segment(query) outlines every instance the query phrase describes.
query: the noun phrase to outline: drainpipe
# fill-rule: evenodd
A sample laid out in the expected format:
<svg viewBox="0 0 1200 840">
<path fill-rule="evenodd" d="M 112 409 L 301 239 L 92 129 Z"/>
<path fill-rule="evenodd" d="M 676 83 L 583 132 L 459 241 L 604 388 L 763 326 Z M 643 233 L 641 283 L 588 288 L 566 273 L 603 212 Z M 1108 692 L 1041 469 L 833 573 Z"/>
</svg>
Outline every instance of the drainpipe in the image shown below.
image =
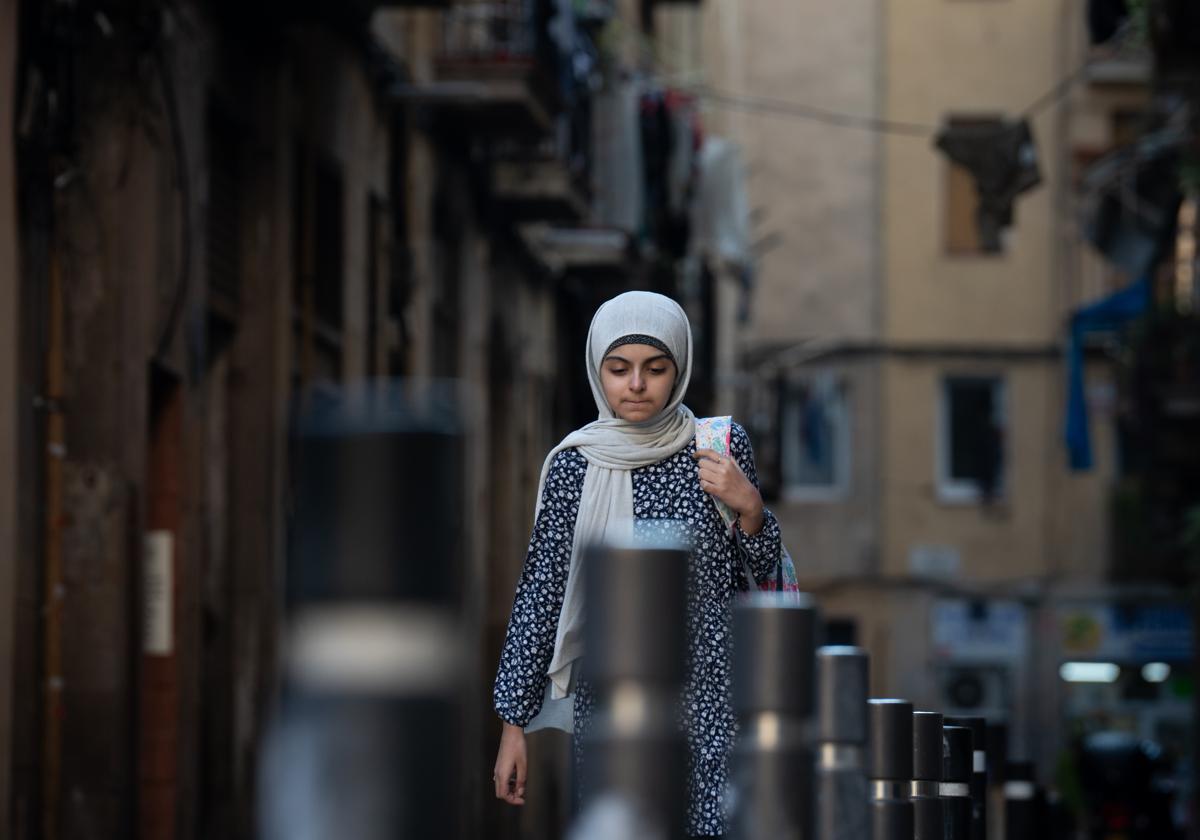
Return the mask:
<svg viewBox="0 0 1200 840">
<path fill-rule="evenodd" d="M 43 593 L 43 655 L 42 822 L 43 836 L 49 840 L 57 840 L 60 796 L 63 712 L 62 627 L 64 594 L 62 555 L 64 521 L 63 492 L 63 464 L 66 453 L 65 422 L 63 407 L 65 374 L 64 307 L 60 259 L 52 244 L 49 259 L 47 302 L 47 341 L 44 406 L 46 420 L 44 461 L 45 467 L 45 497 Z"/>
<path fill-rule="evenodd" d="M 140 677 L 139 776 L 139 837 L 143 840 L 173 840 L 175 834 L 178 788 L 179 672 L 175 641 L 175 621 L 180 538 L 182 483 L 182 389 L 177 379 L 157 369 L 151 368 L 151 410 L 146 483 L 147 504 L 142 563 L 142 647 Z"/>
</svg>

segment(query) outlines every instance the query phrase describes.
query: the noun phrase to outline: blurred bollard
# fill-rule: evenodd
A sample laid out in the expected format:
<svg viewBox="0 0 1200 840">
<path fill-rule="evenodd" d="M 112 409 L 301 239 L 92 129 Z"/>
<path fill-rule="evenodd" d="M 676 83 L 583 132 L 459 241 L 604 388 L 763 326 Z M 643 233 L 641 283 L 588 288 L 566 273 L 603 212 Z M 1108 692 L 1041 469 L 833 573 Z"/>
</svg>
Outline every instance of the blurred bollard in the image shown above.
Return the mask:
<svg viewBox="0 0 1200 840">
<path fill-rule="evenodd" d="M 585 675 L 595 689 L 596 708 L 584 745 L 583 809 L 570 835 L 574 840 L 602 840 L 619 835 L 634 840 L 673 840 L 683 837 L 686 794 L 686 745 L 678 719 L 679 697 L 686 670 L 686 600 L 689 551 L 679 547 L 613 548 L 596 546 L 585 554 L 586 642 Z"/>
<path fill-rule="evenodd" d="M 865 771 L 865 751 L 868 735 L 867 713 L 869 656 L 864 649 L 847 646 L 827 646 L 819 649 L 816 656 L 818 701 L 816 793 L 816 837 L 820 840 L 868 840 L 870 824 L 864 804 L 868 801 L 870 792 Z"/>
<path fill-rule="evenodd" d="M 1005 822 L 1006 818 L 1005 791 L 1006 773 L 1008 762 L 1008 725 L 1006 721 L 996 721 L 988 720 L 986 730 L 987 774 L 988 794 L 988 837 L 994 840 L 1006 837 Z"/>
<path fill-rule="evenodd" d="M 467 678 L 461 625 L 463 600 L 462 565 L 463 434 L 458 405 L 452 388 L 429 388 L 416 392 L 377 384 L 372 391 L 347 390 L 298 420 L 293 466 L 295 506 L 286 580 L 287 606 L 280 710 L 267 735 L 260 778 L 260 836 L 265 840 L 391 840 L 408 837 L 460 838 L 462 700 Z"/>
<path fill-rule="evenodd" d="M 914 840 L 944 840 L 944 818 L 940 787 L 944 772 L 943 765 L 944 740 L 943 717 L 940 713 L 918 711 L 913 713 L 913 773 L 912 792 L 914 817 Z"/>
<path fill-rule="evenodd" d="M 1034 780 L 1034 766 L 1032 761 L 1012 761 L 1007 763 L 1006 780 L 1004 786 L 1006 840 L 1032 840 L 1038 836 L 1039 820 L 1038 792 Z"/>
<path fill-rule="evenodd" d="M 813 836 L 812 785 L 812 756 L 806 735 L 814 711 L 814 662 L 817 628 L 817 610 L 807 599 L 788 601 L 780 593 L 758 592 L 741 599 L 733 608 L 733 704 L 740 723 L 734 762 L 730 836 L 739 840 L 810 840 Z"/>
<path fill-rule="evenodd" d="M 913 712 L 911 703 L 897 699 L 872 699 L 868 701 L 869 733 L 869 753 L 868 772 L 871 782 L 870 802 L 871 840 L 914 840 L 914 811 L 910 795 L 913 776 Z"/>
<path fill-rule="evenodd" d="M 947 725 L 966 727 L 971 730 L 973 749 L 971 787 L 972 813 L 972 840 L 987 840 L 987 801 L 988 795 L 987 772 L 987 724 L 984 717 L 947 717 L 945 721 Z"/>
<path fill-rule="evenodd" d="M 940 785 L 943 807 L 945 840 L 971 840 L 973 813 L 970 786 L 973 773 L 973 735 L 969 728 L 956 726 L 943 726 L 943 779 Z"/>
</svg>

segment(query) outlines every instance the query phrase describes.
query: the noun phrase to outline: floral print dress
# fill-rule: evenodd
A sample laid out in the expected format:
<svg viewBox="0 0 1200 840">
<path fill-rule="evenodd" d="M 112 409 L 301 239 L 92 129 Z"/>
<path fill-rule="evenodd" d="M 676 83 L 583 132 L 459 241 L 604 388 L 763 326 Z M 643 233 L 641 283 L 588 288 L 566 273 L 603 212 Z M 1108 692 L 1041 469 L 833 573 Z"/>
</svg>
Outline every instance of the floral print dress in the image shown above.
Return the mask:
<svg viewBox="0 0 1200 840">
<path fill-rule="evenodd" d="M 688 587 L 688 672 L 682 698 L 682 713 L 689 747 L 687 824 L 690 835 L 719 835 L 726 829 L 722 803 L 736 726 L 731 704 L 731 607 L 741 576 L 741 560 L 711 497 L 700 488 L 694 440 L 685 449 L 655 464 L 632 471 L 635 520 L 640 528 L 655 521 L 689 523 L 694 544 Z M 494 705 L 499 716 L 508 723 L 525 727 L 541 708 L 566 583 L 573 533 L 588 462 L 575 449 L 560 451 L 552 463 L 520 579 L 494 686 Z M 763 527 L 756 535 L 739 535 L 753 573 L 759 583 L 773 578 L 780 551 L 780 530 L 775 516 L 765 509 Z M 729 450 L 749 480 L 759 486 L 751 448 L 745 429 L 734 423 Z M 574 714 L 576 738 L 586 730 L 593 705 L 592 691 L 582 680 L 577 687 Z"/>
</svg>

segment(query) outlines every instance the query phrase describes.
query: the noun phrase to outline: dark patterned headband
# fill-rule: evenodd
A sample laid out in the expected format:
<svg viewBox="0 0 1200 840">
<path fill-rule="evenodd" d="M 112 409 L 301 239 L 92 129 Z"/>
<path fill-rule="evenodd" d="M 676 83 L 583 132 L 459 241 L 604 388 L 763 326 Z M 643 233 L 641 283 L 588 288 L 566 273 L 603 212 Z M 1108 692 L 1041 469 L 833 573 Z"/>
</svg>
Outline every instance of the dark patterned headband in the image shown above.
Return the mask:
<svg viewBox="0 0 1200 840">
<path fill-rule="evenodd" d="M 625 345 L 636 344 L 641 344 L 651 346 L 659 350 L 667 356 L 678 367 L 675 358 L 673 354 L 664 342 L 654 337 L 642 334 L 630 334 L 617 339 L 611 344 L 602 355 L 602 359 L 605 358 L 617 348 Z"/>
</svg>

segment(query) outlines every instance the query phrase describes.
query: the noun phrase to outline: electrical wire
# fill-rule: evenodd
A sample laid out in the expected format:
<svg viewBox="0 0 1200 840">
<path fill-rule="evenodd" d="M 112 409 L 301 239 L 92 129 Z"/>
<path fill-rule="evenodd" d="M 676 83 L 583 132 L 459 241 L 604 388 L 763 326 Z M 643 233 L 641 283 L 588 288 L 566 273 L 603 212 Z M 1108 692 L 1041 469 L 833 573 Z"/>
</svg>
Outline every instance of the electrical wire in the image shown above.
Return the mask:
<svg viewBox="0 0 1200 840">
<path fill-rule="evenodd" d="M 156 345 L 155 358 L 161 359 L 165 358 L 182 317 L 183 308 L 190 282 L 191 258 L 191 198 L 189 174 L 183 132 L 173 78 L 164 46 L 158 43 L 152 53 L 162 88 L 172 142 L 177 182 L 180 193 L 180 206 L 183 235 L 181 239 L 179 275 L 173 294 L 167 319 Z"/>
<path fill-rule="evenodd" d="M 932 138 L 940 130 L 938 126 L 924 123 L 883 119 L 864 115 L 841 112 L 793 101 L 727 92 L 702 84 L 683 84 L 682 89 L 698 98 L 720 107 L 747 112 L 821 123 L 832 126 L 884 134 L 922 138 Z M 1076 84 L 1087 75 L 1092 66 L 1109 57 L 1089 56 L 1081 64 L 1034 99 L 1018 115 L 1029 120 L 1063 99 Z M 1125 53 L 1133 41 L 1132 30 L 1127 29 L 1113 38 L 1116 56 Z"/>
<path fill-rule="evenodd" d="M 839 112 L 800 103 L 764 97 L 738 95 L 704 86 L 694 86 L 686 90 L 700 99 L 735 110 L 789 117 L 840 127 L 864 130 L 879 133 L 921 137 L 931 136 L 938 130 L 936 126 L 912 122 L 895 121 Z"/>
</svg>

